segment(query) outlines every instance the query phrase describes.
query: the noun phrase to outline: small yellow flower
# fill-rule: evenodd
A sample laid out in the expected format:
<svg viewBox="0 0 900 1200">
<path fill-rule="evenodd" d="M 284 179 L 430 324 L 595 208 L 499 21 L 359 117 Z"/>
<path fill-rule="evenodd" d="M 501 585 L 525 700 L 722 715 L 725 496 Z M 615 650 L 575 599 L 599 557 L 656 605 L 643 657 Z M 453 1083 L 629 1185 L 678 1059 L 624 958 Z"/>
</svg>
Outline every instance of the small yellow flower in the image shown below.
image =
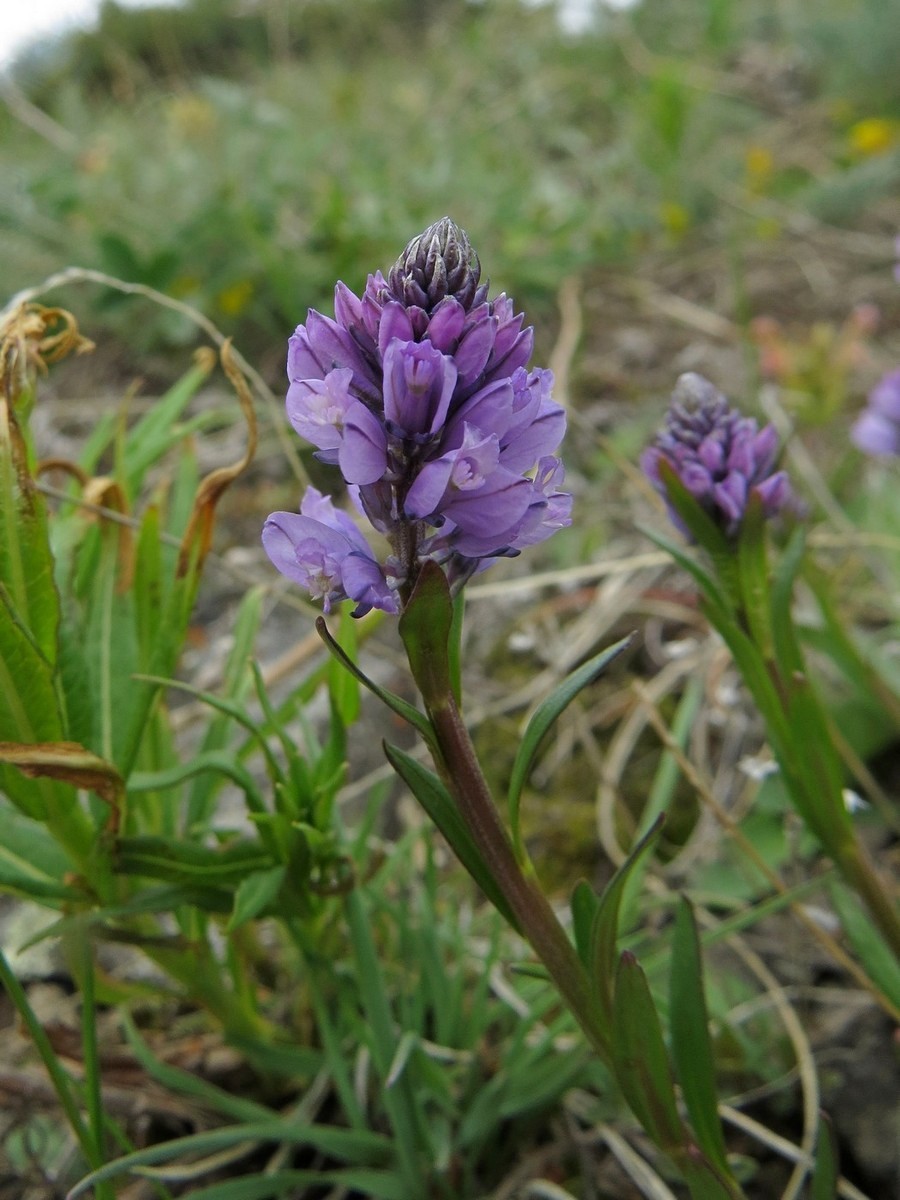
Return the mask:
<svg viewBox="0 0 900 1200">
<path fill-rule="evenodd" d="M 220 291 L 216 299 L 219 309 L 227 316 L 236 317 L 247 307 L 254 293 L 254 286 L 250 280 L 241 280 Z"/>
<path fill-rule="evenodd" d="M 867 157 L 883 154 L 890 150 L 900 142 L 900 121 L 886 118 L 870 117 L 856 122 L 848 131 L 848 139 L 851 150 L 857 155 Z"/>
<path fill-rule="evenodd" d="M 659 218 L 662 225 L 673 238 L 678 239 L 684 235 L 690 226 L 691 222 L 690 214 L 684 206 L 676 202 L 667 201 L 660 204 Z"/>
<path fill-rule="evenodd" d="M 775 167 L 774 161 L 771 151 L 765 147 L 754 143 L 746 148 L 744 164 L 746 185 L 749 190 L 755 193 L 761 193 L 766 191 L 774 173 Z"/>
</svg>

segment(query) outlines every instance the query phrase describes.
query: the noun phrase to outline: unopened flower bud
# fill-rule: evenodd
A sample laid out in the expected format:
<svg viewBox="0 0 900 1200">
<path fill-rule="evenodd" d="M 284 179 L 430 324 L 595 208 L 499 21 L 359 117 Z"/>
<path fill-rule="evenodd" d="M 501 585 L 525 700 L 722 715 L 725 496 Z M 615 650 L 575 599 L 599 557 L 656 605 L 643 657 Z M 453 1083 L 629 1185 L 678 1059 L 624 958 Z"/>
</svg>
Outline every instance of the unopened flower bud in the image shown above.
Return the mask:
<svg viewBox="0 0 900 1200">
<path fill-rule="evenodd" d="M 447 216 L 427 228 L 422 234 L 411 240 L 389 273 L 389 287 L 394 297 L 406 306 L 416 306 L 429 312 L 447 296 L 453 297 L 467 310 L 483 300 L 487 288 L 479 288 L 480 262 L 464 231 Z"/>
<path fill-rule="evenodd" d="M 693 497 L 729 538 L 737 537 L 752 493 L 758 494 L 766 517 L 772 517 L 793 504 L 793 494 L 785 471 L 774 470 L 779 449 L 776 431 L 771 424 L 759 430 L 755 419 L 743 417 L 707 379 L 689 372 L 678 379 L 666 417 L 665 427 L 642 456 L 641 466 L 654 487 L 669 503 L 665 483 L 660 473 L 660 462 L 666 462 Z M 684 532 L 688 532 L 674 508 L 669 504 L 671 520 Z"/>
</svg>

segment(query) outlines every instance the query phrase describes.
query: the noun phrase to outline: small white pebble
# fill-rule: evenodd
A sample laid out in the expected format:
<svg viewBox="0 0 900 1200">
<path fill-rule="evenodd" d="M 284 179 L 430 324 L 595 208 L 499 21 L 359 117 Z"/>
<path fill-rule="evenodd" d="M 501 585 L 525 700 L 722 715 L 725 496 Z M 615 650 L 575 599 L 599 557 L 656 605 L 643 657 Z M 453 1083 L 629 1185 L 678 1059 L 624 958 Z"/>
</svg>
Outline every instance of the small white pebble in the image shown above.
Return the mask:
<svg viewBox="0 0 900 1200">
<path fill-rule="evenodd" d="M 778 773 L 780 767 L 773 760 L 755 756 L 746 756 L 738 763 L 738 769 L 749 778 L 758 782 Z"/>
<path fill-rule="evenodd" d="M 842 793 L 844 804 L 847 810 L 851 815 L 870 808 L 869 803 L 853 789 L 845 788 Z"/>
</svg>

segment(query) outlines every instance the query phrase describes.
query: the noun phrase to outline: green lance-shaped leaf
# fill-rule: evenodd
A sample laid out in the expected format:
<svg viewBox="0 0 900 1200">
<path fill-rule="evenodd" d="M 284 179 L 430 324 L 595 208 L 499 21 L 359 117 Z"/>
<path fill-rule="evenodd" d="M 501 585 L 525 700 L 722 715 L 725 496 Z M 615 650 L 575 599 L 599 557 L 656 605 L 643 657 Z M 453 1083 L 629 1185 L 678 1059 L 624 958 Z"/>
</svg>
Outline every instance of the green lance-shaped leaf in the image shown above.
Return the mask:
<svg viewBox="0 0 900 1200">
<path fill-rule="evenodd" d="M 766 548 L 765 514 L 762 500 L 757 491 L 752 491 L 747 503 L 736 546 L 738 577 L 743 614 L 750 629 L 754 640 L 764 657 L 768 660 L 772 658 L 772 617 Z"/>
<path fill-rule="evenodd" d="M 20 622 L 9 605 L 7 593 L 0 587 L 0 739 L 25 744 L 60 740 L 65 736 L 53 676 L 53 668 L 27 630 Z M 56 806 L 64 804 L 63 790 L 45 781 L 35 782 L 0 766 L 0 788 L 26 815 L 42 820 L 54 806 L 53 792 L 58 792 Z M 74 792 L 68 802 L 74 804 Z"/>
<path fill-rule="evenodd" d="M 431 745 L 434 741 L 433 731 L 425 716 L 405 700 L 377 684 L 367 676 L 347 654 L 330 633 L 324 618 L 320 617 L 316 621 L 316 629 L 329 651 L 356 679 L 381 700 L 384 704 L 417 730 Z"/>
<path fill-rule="evenodd" d="M 600 1011 L 605 1031 L 609 1035 L 613 1021 L 613 1006 L 620 907 L 627 882 L 634 868 L 657 840 L 663 824 L 661 816 L 632 850 L 629 856 L 610 881 L 599 898 L 589 894 L 590 890 L 586 884 L 579 884 L 573 897 L 573 912 L 577 948 L 587 969 L 593 994 Z"/>
<path fill-rule="evenodd" d="M 522 791 L 544 737 L 564 710 L 584 688 L 594 681 L 605 669 L 632 641 L 634 635 L 630 635 L 614 645 L 599 653 L 568 676 L 535 710 L 524 732 L 511 772 L 508 795 L 511 834 L 520 861 L 525 860 L 521 839 L 520 804 Z"/>
<path fill-rule="evenodd" d="M 117 844 L 118 869 L 123 873 L 165 880 L 175 883 L 203 887 L 237 886 L 249 875 L 272 868 L 275 864 L 271 855 L 257 842 L 242 840 L 219 847 L 207 847 L 167 838 L 147 836 L 121 838 Z"/>
<path fill-rule="evenodd" d="M 809 1200 L 835 1200 L 838 1195 L 839 1169 L 838 1149 L 832 1124 L 825 1113 L 820 1114 L 813 1172 L 810 1183 Z"/>
<path fill-rule="evenodd" d="M 406 650 L 413 676 L 427 708 L 432 709 L 442 707 L 453 693 L 452 676 L 450 661 L 450 638 L 454 623 L 453 603 L 446 577 L 440 567 L 432 561 L 427 561 L 421 568 L 411 596 L 398 624 L 399 632 Z"/>
<path fill-rule="evenodd" d="M 621 954 L 615 980 L 611 1049 L 616 1078 L 629 1105 L 655 1143 L 663 1150 L 676 1155 L 686 1145 L 686 1131 L 679 1115 L 671 1072 L 660 1021 L 643 971 L 633 955 L 626 951 Z"/>
<path fill-rule="evenodd" d="M 24 816 L 10 805 L 0 805 L 0 890 L 55 907 L 59 901 L 79 898 L 77 890 L 63 882 L 66 876 L 75 870 L 74 865 L 44 826 Z"/>
<path fill-rule="evenodd" d="M 54 580 L 53 559 L 49 543 L 46 508 L 43 498 L 32 485 L 25 438 L 7 397 L 0 398 L 0 585 L 4 589 L 5 605 L 51 667 L 55 665 L 59 599 Z"/>
<path fill-rule="evenodd" d="M 724 533 L 686 487 L 673 467 L 664 458 L 659 461 L 659 475 L 665 487 L 667 498 L 694 540 L 708 554 L 714 565 L 717 573 L 729 596 L 736 597 L 738 590 L 738 575 L 733 546 Z"/>
<path fill-rule="evenodd" d="M 830 898 L 840 919 L 844 933 L 858 955 L 863 966 L 871 978 L 895 1006 L 900 1009 L 900 963 L 880 931 L 869 918 L 861 904 L 858 896 L 842 885 L 832 881 L 829 891 Z"/>
<path fill-rule="evenodd" d="M 390 764 L 411 790 L 445 838 L 462 864 L 488 898 L 514 929 L 520 928 L 498 886 L 490 873 L 451 796 L 438 776 L 395 746 L 385 743 L 385 752 Z"/>
<path fill-rule="evenodd" d="M 703 567 L 691 553 L 669 538 L 646 526 L 638 525 L 639 530 L 652 542 L 671 556 L 673 560 L 695 580 L 706 600 L 719 619 L 727 619 L 730 609 L 730 603 L 711 574 Z"/>
<path fill-rule="evenodd" d="M 233 910 L 225 931 L 229 933 L 260 915 L 276 898 L 285 880 L 287 867 L 283 864 L 261 871 L 256 871 L 244 878 L 240 883 L 235 894 Z"/>
<path fill-rule="evenodd" d="M 672 949 L 670 988 L 670 1021 L 672 1052 L 685 1103 L 699 1144 L 709 1159 L 727 1175 L 729 1171 L 726 1148 L 718 1112 L 714 1063 L 703 984 L 700 943 L 693 913 L 688 901 L 682 897 L 677 911 Z"/>
<path fill-rule="evenodd" d="M 194 365 L 136 422 L 127 435 L 122 455 L 122 474 L 132 497 L 138 494 L 145 474 L 170 448 L 185 437 L 185 429 L 177 423 L 187 405 L 209 376 L 216 364 L 215 352 L 204 346 L 196 353 Z"/>
</svg>

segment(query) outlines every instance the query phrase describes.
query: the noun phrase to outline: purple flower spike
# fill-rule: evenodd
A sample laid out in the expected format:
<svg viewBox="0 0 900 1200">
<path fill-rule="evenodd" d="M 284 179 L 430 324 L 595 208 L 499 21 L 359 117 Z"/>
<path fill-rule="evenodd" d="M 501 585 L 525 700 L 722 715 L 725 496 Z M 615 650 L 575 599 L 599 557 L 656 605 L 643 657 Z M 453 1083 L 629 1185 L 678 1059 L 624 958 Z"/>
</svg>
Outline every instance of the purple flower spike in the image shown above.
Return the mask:
<svg viewBox="0 0 900 1200">
<path fill-rule="evenodd" d="M 707 379 L 689 372 L 678 379 L 666 417 L 665 427 L 641 457 L 641 467 L 656 490 L 666 499 L 671 519 L 684 534 L 691 535 L 669 501 L 660 470 L 661 462 L 667 463 L 685 487 L 729 539 L 737 538 L 751 495 L 755 494 L 762 500 L 764 515 L 770 519 L 793 505 L 793 495 L 786 472 L 774 470 L 778 454 L 778 435 L 771 424 L 759 430 L 755 420 L 743 417 Z"/>
<path fill-rule="evenodd" d="M 380 562 L 352 520 L 312 488 L 306 493 L 299 514 L 275 513 L 265 522 L 263 544 L 277 568 L 323 602 L 326 609 L 345 598 L 356 601 L 355 616 L 375 608 L 394 613 L 403 609 L 425 560 L 441 563 L 453 591 L 494 558 L 516 554 L 570 523 L 571 496 L 559 490 L 564 473 L 554 453 L 565 431 L 565 411 L 551 399 L 552 374 L 544 369 L 526 370 L 534 336 L 505 294 L 489 301 L 487 284 L 481 282 L 479 261 L 464 232 L 446 217 L 410 242 L 387 276 L 375 272 L 358 298 L 340 281 L 335 288 L 335 319 L 312 311 L 289 341 L 287 414 L 295 430 L 315 447 L 319 460 L 338 467 L 359 509 L 388 543 L 389 551 Z"/>
<path fill-rule="evenodd" d="M 851 431 L 851 439 L 862 451 L 873 456 L 900 456 L 900 368 L 883 377 L 869 395 L 867 406 L 855 423 Z"/>
</svg>

